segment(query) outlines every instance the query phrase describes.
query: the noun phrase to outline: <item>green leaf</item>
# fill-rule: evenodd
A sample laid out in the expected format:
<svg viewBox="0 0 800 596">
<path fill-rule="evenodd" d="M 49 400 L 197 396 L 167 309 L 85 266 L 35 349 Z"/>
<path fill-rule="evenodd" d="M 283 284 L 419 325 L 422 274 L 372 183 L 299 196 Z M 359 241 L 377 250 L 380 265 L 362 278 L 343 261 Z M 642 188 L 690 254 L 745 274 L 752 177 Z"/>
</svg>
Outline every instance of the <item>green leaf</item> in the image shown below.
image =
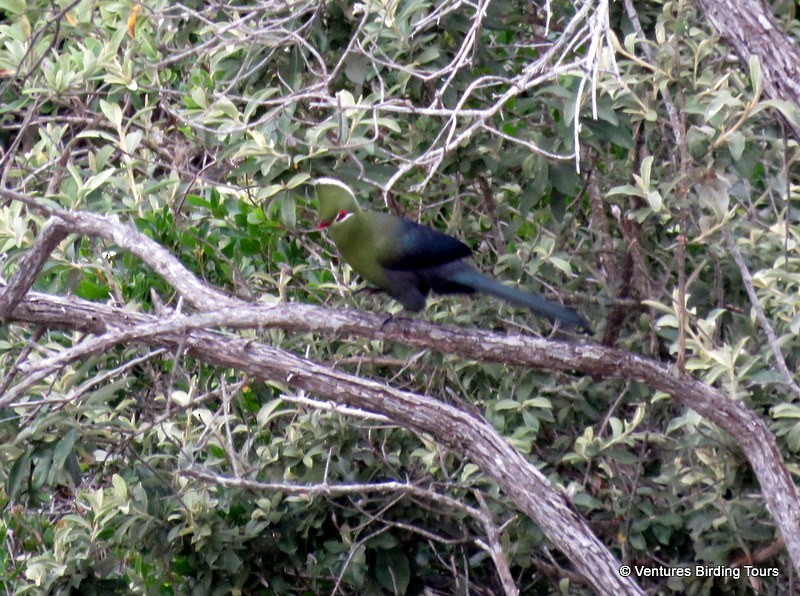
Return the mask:
<svg viewBox="0 0 800 596">
<path fill-rule="evenodd" d="M 528 399 L 523 402 L 523 407 L 528 407 L 546 409 L 552 409 L 553 405 L 552 401 L 548 398 L 542 397 L 537 397 Z"/>
<path fill-rule="evenodd" d="M 144 133 L 140 130 L 136 130 L 127 134 L 124 139 L 123 148 L 128 154 L 134 154 L 138 148 L 141 141 Z"/>
<path fill-rule="evenodd" d="M 71 428 L 56 444 L 53 455 L 53 466 L 58 470 L 62 470 L 68 457 L 72 452 L 76 440 L 78 436 L 78 428 Z"/>
<path fill-rule="evenodd" d="M 291 412 L 291 410 L 277 409 L 284 404 L 284 399 L 277 398 L 263 404 L 256 416 L 257 423 L 259 428 L 262 429 L 267 426 L 270 422 L 278 416 Z"/>
<path fill-rule="evenodd" d="M 776 419 L 788 418 L 793 419 L 800 419 L 800 406 L 789 403 L 782 403 L 774 406 L 771 410 L 772 417 Z"/>
<path fill-rule="evenodd" d="M 23 15 L 28 8 L 26 0 L 3 0 L 0 3 L 0 8 L 6 11 L 12 15 Z"/>
<path fill-rule="evenodd" d="M 438 48 L 434 47 L 429 47 L 419 54 L 416 59 L 415 62 L 420 65 L 423 65 L 433 61 L 439 58 L 440 52 Z"/>
<path fill-rule="evenodd" d="M 284 190 L 283 184 L 270 184 L 261 190 L 260 195 L 264 198 L 268 198 L 272 197 L 276 195 Z"/>
<path fill-rule="evenodd" d="M 288 228 L 292 228 L 296 227 L 296 204 L 294 196 L 289 193 L 283 193 L 281 200 L 281 205 L 280 218 L 282 223 Z"/>
<path fill-rule="evenodd" d="M 366 79 L 369 63 L 367 57 L 361 54 L 349 53 L 346 58 L 344 71 L 347 78 L 353 83 L 357 85 L 363 84 Z"/>
<path fill-rule="evenodd" d="M 660 212 L 663 205 L 663 200 L 661 194 L 657 191 L 649 191 L 646 195 L 646 199 L 652 211 L 656 213 Z"/>
<path fill-rule="evenodd" d="M 517 410 L 521 408 L 521 404 L 515 400 L 511 399 L 505 399 L 504 400 L 500 400 L 492 407 L 496 411 Z"/>
<path fill-rule="evenodd" d="M 628 541 L 633 548 L 642 551 L 646 551 L 647 547 L 647 543 L 641 534 L 637 533 L 631 533 L 628 537 Z"/>
<path fill-rule="evenodd" d="M 570 501 L 575 507 L 586 511 L 593 510 L 602 510 L 603 506 L 603 502 L 584 492 L 581 492 L 571 497 Z"/>
<path fill-rule="evenodd" d="M 29 482 L 31 470 L 32 459 L 30 451 L 25 451 L 14 462 L 9 472 L 6 484 L 9 501 L 17 501 L 22 491 L 23 486 Z"/>
<path fill-rule="evenodd" d="M 125 481 L 122 477 L 117 474 L 113 474 L 111 480 L 114 488 L 114 492 L 116 496 L 123 500 L 128 500 L 128 490 L 127 485 Z"/>
<path fill-rule="evenodd" d="M 565 259 L 558 257 L 552 256 L 548 258 L 548 262 L 560 270 L 568 275 L 572 275 L 572 269 L 570 263 Z"/>
<path fill-rule="evenodd" d="M 304 172 L 296 174 L 286 183 L 285 188 L 288 189 L 293 189 L 299 186 L 307 181 L 311 178 L 310 174 Z"/>
<path fill-rule="evenodd" d="M 759 58 L 756 54 L 752 54 L 749 59 L 749 69 L 752 89 L 755 97 L 760 97 L 762 93 L 762 76 Z"/>
<path fill-rule="evenodd" d="M 38 448 L 35 452 L 33 472 L 31 476 L 31 486 L 36 489 L 41 488 L 47 485 L 53 463 L 53 450 L 52 446 L 47 446 L 42 448 Z"/>
<path fill-rule="evenodd" d="M 111 121 L 115 128 L 118 130 L 122 130 L 122 111 L 119 105 L 111 103 L 103 99 L 100 99 L 99 103 L 101 110 L 108 120 Z"/>
<path fill-rule="evenodd" d="M 201 207 L 209 209 L 212 207 L 211 203 L 202 197 L 198 195 L 194 194 L 189 194 L 186 198 L 186 203 L 191 206 L 196 207 Z"/>
<path fill-rule="evenodd" d="M 636 455 L 622 448 L 612 448 L 602 451 L 603 455 L 611 458 L 620 463 L 627 465 L 634 465 L 640 460 Z"/>
<path fill-rule="evenodd" d="M 727 91 L 721 91 L 716 94 L 708 105 L 704 113 L 705 121 L 711 121 L 725 107 L 737 108 L 738 109 L 742 107 L 742 101 L 734 97 Z"/>
<path fill-rule="evenodd" d="M 464 465 L 461 473 L 460 480 L 462 482 L 466 482 L 468 479 L 476 474 L 480 473 L 480 468 L 474 464 L 468 463 Z"/>
<path fill-rule="evenodd" d="M 771 107 L 777 110 L 789 121 L 791 125 L 796 127 L 800 126 L 800 114 L 795 104 L 784 100 L 775 99 L 772 99 L 761 102 L 757 108 L 767 107 Z M 754 115 L 758 110 L 758 109 L 753 111 Z"/>
<path fill-rule="evenodd" d="M 79 297 L 88 300 L 106 300 L 110 295 L 110 289 L 105 285 L 98 284 L 84 277 L 80 282 L 74 293 Z"/>
<path fill-rule="evenodd" d="M 378 550 L 376 558 L 375 573 L 377 579 L 381 586 L 393 594 L 402 595 L 406 593 L 410 580 L 410 567 L 408 559 L 404 553 L 395 549 L 390 550 Z"/>
<path fill-rule="evenodd" d="M 616 438 L 623 434 L 624 429 L 622 421 L 616 417 L 612 417 L 608 420 L 612 433 L 612 437 Z"/>
<path fill-rule="evenodd" d="M 641 178 L 643 182 L 642 190 L 646 191 L 650 188 L 651 180 L 652 165 L 654 160 L 654 156 L 648 155 L 642 160 L 641 169 Z"/>
<path fill-rule="evenodd" d="M 796 424 L 792 426 L 792 427 L 786 438 L 788 447 L 792 452 L 796 452 L 800 451 L 800 424 Z"/>
<path fill-rule="evenodd" d="M 84 183 L 83 190 L 86 194 L 99 188 L 116 173 L 116 169 L 107 169 L 100 173 L 92 176 Z"/>
<path fill-rule="evenodd" d="M 606 192 L 606 196 L 610 197 L 611 196 L 621 195 L 628 196 L 636 196 L 641 198 L 645 198 L 644 192 L 635 186 L 629 184 L 625 184 L 627 185 L 617 186 L 612 188 Z"/>
</svg>

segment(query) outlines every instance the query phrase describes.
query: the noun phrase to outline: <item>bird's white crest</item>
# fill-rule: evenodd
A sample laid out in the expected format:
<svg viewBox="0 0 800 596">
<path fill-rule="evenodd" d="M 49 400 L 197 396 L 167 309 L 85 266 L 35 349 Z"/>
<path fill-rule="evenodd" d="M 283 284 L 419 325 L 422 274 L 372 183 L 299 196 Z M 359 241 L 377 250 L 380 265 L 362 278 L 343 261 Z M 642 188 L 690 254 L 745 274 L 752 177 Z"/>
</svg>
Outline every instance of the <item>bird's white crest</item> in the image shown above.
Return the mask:
<svg viewBox="0 0 800 596">
<path fill-rule="evenodd" d="M 320 178 L 313 181 L 312 184 L 316 186 L 321 185 L 327 185 L 334 186 L 346 191 L 349 195 L 354 196 L 353 190 L 347 185 L 340 181 L 336 179 L 330 178 Z"/>
</svg>

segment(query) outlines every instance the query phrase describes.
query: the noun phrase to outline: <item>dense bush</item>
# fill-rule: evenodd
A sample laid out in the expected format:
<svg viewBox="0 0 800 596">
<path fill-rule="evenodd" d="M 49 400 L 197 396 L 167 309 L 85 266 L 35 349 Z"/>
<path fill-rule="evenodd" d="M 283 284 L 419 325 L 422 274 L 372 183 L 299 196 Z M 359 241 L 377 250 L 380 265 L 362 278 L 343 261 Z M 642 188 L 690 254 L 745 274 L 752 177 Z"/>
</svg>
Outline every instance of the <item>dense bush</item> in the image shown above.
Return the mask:
<svg viewBox="0 0 800 596">
<path fill-rule="evenodd" d="M 0 1 L 2 183 L 68 209 L 112 214 L 159 242 L 200 278 L 245 300 L 287 300 L 397 312 L 398 306 L 382 297 L 350 291 L 356 282 L 314 227 L 310 180 L 333 175 L 354 186 L 365 205 L 398 212 L 457 236 L 475 249 L 479 268 L 566 302 L 590 318 L 606 343 L 675 363 L 769 419 L 787 460 L 800 449 L 800 415 L 758 322 L 733 255 L 740 252 L 790 370 L 797 361 L 800 304 L 793 163 L 798 153 L 780 118 L 798 121 L 796 107 L 762 97 L 759 62 L 739 66 L 688 2 L 636 3 L 646 41 L 615 2 L 606 21 L 603 2 L 534 4 L 499 0 L 486 4 L 403 2 L 168 3 Z M 428 439 L 373 417 L 326 409 L 278 381 L 258 381 L 165 351 L 130 344 L 61 370 L 4 410 L 0 426 L 1 582 L 8 593 L 421 593 L 501 593 L 492 559 L 480 545 L 486 530 L 469 512 L 484 501 L 502 530 L 502 546 L 522 594 L 579 589 L 565 560 L 472 462 Z M 410 390 L 479 409 L 508 441 L 535 461 L 621 559 L 654 565 L 727 565 L 748 558 L 777 539 L 748 463 L 719 429 L 642 384 L 488 364 L 362 339 L 270 330 L 239 333 Z M 178 307 L 174 289 L 132 255 L 92 238 L 71 236 L 53 254 L 34 288 L 149 312 Z M 0 329 L 0 393 L 25 374 L 24 362 L 41 360 L 83 341 L 82 333 L 11 324 Z M 547 324 L 485 298 L 449 298 L 434 299 L 424 316 L 435 322 L 527 332 L 549 332 Z M 15 201 L 0 207 L 0 237 L 6 277 L 13 271 L 44 223 L 43 216 Z M 747 590 L 748 579 L 651 578 L 652 585 L 699 594 L 716 588 Z M 256 483 L 354 485 L 354 490 L 331 493 L 231 485 L 222 478 L 237 476 Z M 763 563 L 781 570 L 778 577 L 760 579 L 763 590 L 779 590 L 789 581 L 791 564 L 784 553 Z M 374 488 L 391 481 L 413 483 L 417 492 Z M 673 109 L 685 134 L 684 151 L 676 143 Z"/>
</svg>

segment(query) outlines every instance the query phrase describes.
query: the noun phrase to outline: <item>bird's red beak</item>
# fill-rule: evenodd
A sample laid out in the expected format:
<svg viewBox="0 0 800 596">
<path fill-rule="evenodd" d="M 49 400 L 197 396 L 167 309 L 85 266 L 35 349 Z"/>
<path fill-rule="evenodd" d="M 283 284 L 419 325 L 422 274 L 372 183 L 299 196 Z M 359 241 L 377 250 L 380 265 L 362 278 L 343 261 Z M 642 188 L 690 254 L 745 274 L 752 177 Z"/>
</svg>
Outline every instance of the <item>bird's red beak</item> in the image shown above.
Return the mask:
<svg viewBox="0 0 800 596">
<path fill-rule="evenodd" d="M 322 221 L 317 224 L 316 228 L 317 230 L 321 230 L 325 229 L 331 225 L 331 221 Z"/>
</svg>

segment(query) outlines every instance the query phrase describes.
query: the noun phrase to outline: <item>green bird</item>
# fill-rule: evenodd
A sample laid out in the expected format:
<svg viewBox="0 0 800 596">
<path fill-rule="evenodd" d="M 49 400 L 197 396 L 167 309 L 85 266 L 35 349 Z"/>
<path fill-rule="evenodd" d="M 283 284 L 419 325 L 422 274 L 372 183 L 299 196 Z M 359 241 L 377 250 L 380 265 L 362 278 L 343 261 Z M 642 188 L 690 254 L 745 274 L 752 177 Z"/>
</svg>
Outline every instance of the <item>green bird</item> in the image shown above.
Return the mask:
<svg viewBox="0 0 800 596">
<path fill-rule="evenodd" d="M 472 255 L 472 250 L 457 239 L 430 228 L 391 214 L 361 210 L 352 190 L 340 181 L 328 177 L 314 181 L 319 210 L 318 230 L 327 229 L 342 258 L 363 278 L 401 303 L 406 310 L 416 313 L 424 308 L 428 294 L 470 294 L 481 292 L 495 296 L 566 326 L 591 331 L 589 323 L 577 312 L 520 289 L 502 284 L 480 273 L 464 259 Z"/>
</svg>

